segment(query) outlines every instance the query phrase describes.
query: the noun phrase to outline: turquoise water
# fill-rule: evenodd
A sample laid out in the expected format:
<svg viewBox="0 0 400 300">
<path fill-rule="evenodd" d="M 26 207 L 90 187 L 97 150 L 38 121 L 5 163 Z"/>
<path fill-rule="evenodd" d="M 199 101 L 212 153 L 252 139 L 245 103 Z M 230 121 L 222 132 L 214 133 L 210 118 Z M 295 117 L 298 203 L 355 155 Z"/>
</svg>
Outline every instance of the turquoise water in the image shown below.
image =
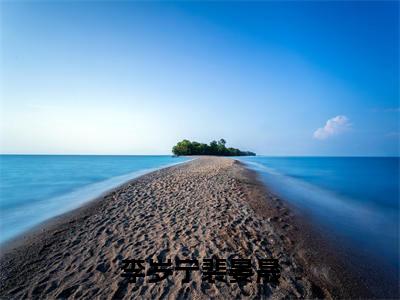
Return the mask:
<svg viewBox="0 0 400 300">
<path fill-rule="evenodd" d="M 372 278 L 371 282 L 377 284 L 376 289 L 384 289 L 376 282 L 383 278 L 395 292 L 399 277 L 399 171 L 400 161 L 398 157 L 259 157 L 244 157 L 239 159 L 258 172 L 267 185 L 273 192 L 287 201 L 299 212 L 309 219 L 329 237 L 334 237 L 335 243 L 349 255 L 351 261 L 361 273 Z"/>
<path fill-rule="evenodd" d="M 37 155 L 0 155 L 0 243 L 8 240 L 40 223 L 45 220 L 75 208 L 98 196 L 109 189 L 117 186 L 128 180 L 158 168 L 186 161 L 188 158 L 165 156 L 99 156 Z"/>
</svg>

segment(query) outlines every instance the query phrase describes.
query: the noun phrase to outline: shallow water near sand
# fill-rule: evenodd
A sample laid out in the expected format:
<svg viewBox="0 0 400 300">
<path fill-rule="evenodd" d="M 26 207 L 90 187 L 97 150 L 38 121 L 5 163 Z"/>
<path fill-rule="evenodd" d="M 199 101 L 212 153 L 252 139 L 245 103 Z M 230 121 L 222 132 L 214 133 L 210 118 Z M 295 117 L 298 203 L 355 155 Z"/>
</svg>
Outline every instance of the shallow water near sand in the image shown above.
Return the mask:
<svg viewBox="0 0 400 300">
<path fill-rule="evenodd" d="M 394 281 L 398 281 L 399 261 L 399 158 L 391 157 L 268 157 L 259 156 L 238 158 L 260 174 L 262 179 L 273 192 L 284 199 L 306 216 L 317 226 L 325 231 L 328 236 L 335 236 L 335 241 L 348 252 L 351 259 L 358 266 L 368 266 L 374 274 L 386 273 Z M 382 272 L 377 272 L 376 268 L 380 268 Z"/>
<path fill-rule="evenodd" d="M 4 242 L 50 218 L 78 207 L 87 201 L 100 195 L 104 192 L 134 178 L 159 168 L 187 161 L 189 158 L 165 156 L 97 156 L 81 155 L 0 155 L 0 242 Z"/>
</svg>

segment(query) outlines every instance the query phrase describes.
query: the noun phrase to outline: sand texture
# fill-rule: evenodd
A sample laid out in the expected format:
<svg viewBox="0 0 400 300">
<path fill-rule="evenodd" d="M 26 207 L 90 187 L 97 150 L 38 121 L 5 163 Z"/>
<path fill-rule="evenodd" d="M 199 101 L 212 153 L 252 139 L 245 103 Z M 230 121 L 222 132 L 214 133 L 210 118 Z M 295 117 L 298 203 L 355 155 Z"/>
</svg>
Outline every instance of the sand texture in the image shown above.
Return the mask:
<svg viewBox="0 0 400 300">
<path fill-rule="evenodd" d="M 285 231 L 295 233 L 300 230 L 290 222 L 291 215 L 289 210 L 281 205 L 279 200 L 267 193 L 249 170 L 236 161 L 228 158 L 202 157 L 187 163 L 160 170 L 140 177 L 128 183 L 83 207 L 68 214 L 45 226 L 38 232 L 22 237 L 10 249 L 4 250 L 0 261 L 1 279 L 0 294 L 2 298 L 22 298 L 136 299 L 140 298 L 193 299 L 271 298 L 269 299 L 331 297 L 329 285 L 318 277 L 318 271 L 310 274 L 310 265 L 306 266 L 301 259 L 301 250 Z M 258 258 L 278 258 L 281 274 L 278 285 L 257 283 L 255 274 L 250 283 L 245 284 L 217 282 L 213 284 L 203 281 L 199 271 L 193 271 L 190 283 L 181 283 L 185 272 L 176 272 L 160 283 L 148 283 L 149 276 L 130 284 L 122 275 L 122 260 L 130 258 L 149 260 L 182 258 L 198 259 L 201 267 L 202 260 L 216 255 L 221 258 L 250 258 L 256 268 Z"/>
</svg>

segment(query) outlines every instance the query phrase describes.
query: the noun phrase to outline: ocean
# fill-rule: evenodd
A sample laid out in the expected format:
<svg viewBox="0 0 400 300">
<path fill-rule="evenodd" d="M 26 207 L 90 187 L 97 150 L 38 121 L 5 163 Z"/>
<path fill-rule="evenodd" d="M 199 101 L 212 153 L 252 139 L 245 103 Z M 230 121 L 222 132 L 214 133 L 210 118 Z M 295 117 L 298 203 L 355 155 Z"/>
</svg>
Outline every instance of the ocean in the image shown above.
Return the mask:
<svg viewBox="0 0 400 300">
<path fill-rule="evenodd" d="M 368 267 L 374 277 L 386 277 L 391 283 L 398 282 L 399 262 L 399 173 L 400 161 L 398 157 L 270 157 L 259 156 L 238 158 L 258 173 L 260 177 L 273 193 L 285 200 L 329 237 L 333 237 L 336 244 L 351 257 L 352 262 L 361 269 Z"/>
<path fill-rule="evenodd" d="M 236 157 L 258 173 L 270 190 L 286 201 L 309 220 L 329 238 L 333 238 L 342 252 L 348 253 L 361 274 L 367 274 L 372 284 L 376 283 L 376 289 L 382 289 L 381 280 L 387 283 L 389 289 L 394 288 L 398 281 L 399 263 L 399 158 L 385 157 L 257 157 Z M 78 207 L 108 190 L 136 177 L 157 169 L 186 161 L 189 158 L 165 156 L 116 156 L 20 155 L 0 155 L 0 244 L 5 242 L 46 220 Z"/>
<path fill-rule="evenodd" d="M 78 207 L 84 203 L 100 195 L 104 192 L 129 180 L 159 168 L 187 161 L 189 158 L 165 156 L 112 156 L 68 155 L 0 155 L 0 244 L 48 219 Z"/>
</svg>

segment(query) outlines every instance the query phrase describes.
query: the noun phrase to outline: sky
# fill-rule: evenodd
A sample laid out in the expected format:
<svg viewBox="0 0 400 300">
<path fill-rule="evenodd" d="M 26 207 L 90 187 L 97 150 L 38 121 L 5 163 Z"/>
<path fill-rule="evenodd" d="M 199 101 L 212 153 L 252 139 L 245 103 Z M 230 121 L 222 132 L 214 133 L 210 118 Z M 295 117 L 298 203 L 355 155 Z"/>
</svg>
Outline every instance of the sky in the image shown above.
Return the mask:
<svg viewBox="0 0 400 300">
<path fill-rule="evenodd" d="M 170 154 L 173 145 L 183 138 L 204 142 L 224 138 L 228 145 L 263 155 L 307 155 L 336 156 L 349 155 L 398 156 L 400 131 L 399 76 L 399 2 L 377 2 L 321 1 L 209 2 L 49 1 L 1 1 L 0 6 L 0 152 L 11 154 Z"/>
</svg>

